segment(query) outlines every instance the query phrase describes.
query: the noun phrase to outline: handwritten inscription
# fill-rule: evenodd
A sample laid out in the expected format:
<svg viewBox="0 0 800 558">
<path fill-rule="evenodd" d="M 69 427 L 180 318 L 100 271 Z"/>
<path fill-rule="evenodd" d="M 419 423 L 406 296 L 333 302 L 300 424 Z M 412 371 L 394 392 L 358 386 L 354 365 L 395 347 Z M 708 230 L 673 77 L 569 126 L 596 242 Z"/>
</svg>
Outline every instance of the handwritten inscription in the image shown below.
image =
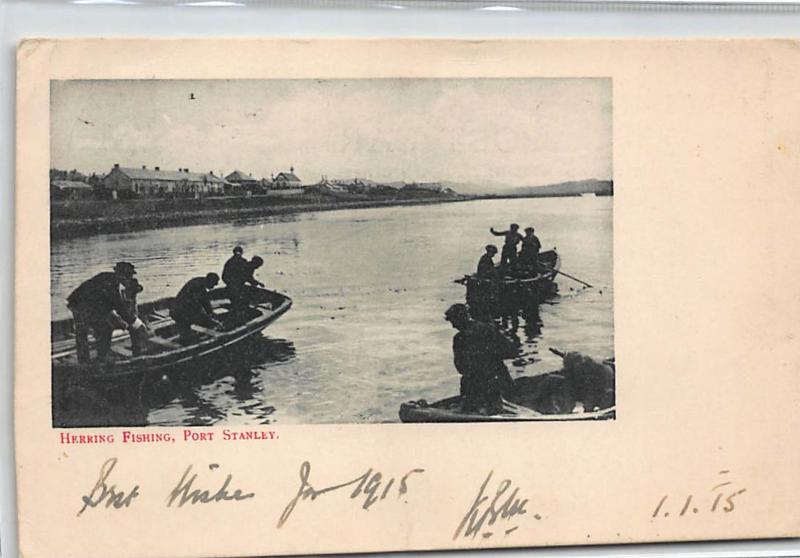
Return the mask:
<svg viewBox="0 0 800 558">
<path fill-rule="evenodd" d="M 684 498 L 679 496 L 673 504 L 669 494 L 664 495 L 658 502 L 650 517 L 656 519 L 661 518 L 689 516 L 696 514 L 720 512 L 727 513 L 733 512 L 736 508 L 735 499 L 746 492 L 747 488 L 737 488 L 732 481 L 727 480 L 728 470 L 718 472 L 718 482 L 710 489 L 709 493 L 697 494 L 689 494 Z"/>
<path fill-rule="evenodd" d="M 300 486 L 295 496 L 284 509 L 277 524 L 278 528 L 282 527 L 291 515 L 299 502 L 308 500 L 313 501 L 321 495 L 349 487 L 354 487 L 349 498 L 360 500 L 362 509 L 368 510 L 375 503 L 386 498 L 391 493 L 396 481 L 395 477 L 385 478 L 382 473 L 375 471 L 371 468 L 354 479 L 342 483 L 319 489 L 315 489 L 310 481 L 311 465 L 307 460 L 300 465 Z M 398 482 L 396 492 L 398 499 L 407 493 L 409 479 L 412 475 L 423 473 L 425 469 L 415 468 L 407 472 Z"/>
<path fill-rule="evenodd" d="M 117 489 L 116 484 L 108 484 L 109 478 L 117 463 L 117 458 L 109 458 L 101 467 L 98 478 L 89 494 L 82 496 L 83 505 L 76 515 L 80 517 L 87 508 L 95 508 L 103 505 L 107 509 L 115 509 L 128 508 L 131 504 L 140 494 L 138 484 L 128 491 Z"/>
<path fill-rule="evenodd" d="M 454 533 L 453 540 L 457 539 L 461 536 L 474 539 L 479 534 L 484 538 L 490 538 L 495 531 L 487 528 L 492 527 L 500 520 L 504 520 L 501 527 L 506 536 L 515 531 L 518 527 L 505 522 L 527 513 L 526 506 L 529 500 L 519 496 L 519 487 L 513 487 L 512 481 L 508 479 L 502 480 L 494 491 L 494 496 L 490 495 L 492 491 L 489 487 L 494 473 L 492 470 L 481 486 L 475 499 Z M 541 519 L 537 513 L 534 518 Z"/>
<path fill-rule="evenodd" d="M 194 484 L 197 479 L 198 475 L 192 472 L 192 465 L 189 465 L 178 483 L 167 498 L 167 507 L 171 507 L 173 503 L 177 503 L 177 507 L 181 507 L 187 504 L 206 504 L 227 501 L 238 501 L 253 498 L 256 493 L 244 492 L 240 489 L 229 489 L 233 478 L 232 474 L 228 474 L 223 483 L 217 490 L 201 488 L 194 488 Z M 219 464 L 211 464 L 208 468 L 212 471 L 219 468 Z"/>
</svg>

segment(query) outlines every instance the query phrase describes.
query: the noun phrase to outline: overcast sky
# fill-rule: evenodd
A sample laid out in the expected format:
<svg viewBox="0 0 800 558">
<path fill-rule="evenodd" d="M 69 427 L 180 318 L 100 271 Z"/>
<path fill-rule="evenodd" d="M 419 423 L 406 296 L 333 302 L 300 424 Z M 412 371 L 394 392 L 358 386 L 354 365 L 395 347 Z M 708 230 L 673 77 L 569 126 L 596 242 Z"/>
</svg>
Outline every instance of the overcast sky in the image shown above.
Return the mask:
<svg viewBox="0 0 800 558">
<path fill-rule="evenodd" d="M 197 172 L 242 170 L 260 178 L 292 167 L 304 183 L 317 182 L 323 174 L 331 178 L 361 177 L 384 181 L 453 181 L 502 186 L 537 185 L 592 178 L 612 179 L 612 131 L 611 83 L 610 79 L 520 79 L 257 80 L 156 80 L 58 81 L 51 84 L 51 167 L 105 173 L 114 165 L 169 169 L 188 168 Z"/>
</svg>

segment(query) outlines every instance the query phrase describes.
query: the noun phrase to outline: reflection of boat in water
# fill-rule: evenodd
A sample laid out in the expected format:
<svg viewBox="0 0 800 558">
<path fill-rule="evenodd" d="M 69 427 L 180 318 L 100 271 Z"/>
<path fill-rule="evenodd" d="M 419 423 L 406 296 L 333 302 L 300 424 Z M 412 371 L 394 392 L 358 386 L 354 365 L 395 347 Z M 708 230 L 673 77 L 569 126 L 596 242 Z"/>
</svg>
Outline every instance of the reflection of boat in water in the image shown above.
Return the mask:
<svg viewBox="0 0 800 558">
<path fill-rule="evenodd" d="M 467 303 L 471 306 L 486 304 L 496 304 L 508 299 L 540 302 L 557 292 L 557 285 L 554 280 L 561 266 L 561 259 L 554 248 L 548 251 L 540 252 L 538 260 L 540 264 L 536 270 L 521 268 L 511 268 L 497 265 L 495 278 L 479 277 L 475 274 L 466 276 L 456 281 L 466 286 L 467 290 L 466 297 Z"/>
<path fill-rule="evenodd" d="M 492 414 L 462 411 L 461 396 L 453 396 L 430 404 L 423 400 L 405 403 L 400 406 L 399 417 L 403 423 L 438 422 L 531 422 L 615 419 L 615 406 L 589 412 L 572 413 L 566 410 L 572 408 L 574 401 L 567 402 L 558 394 L 560 390 L 556 389 L 564 378 L 556 372 L 533 377 L 522 377 L 514 380 L 514 392 L 503 400 L 503 412 Z"/>
<path fill-rule="evenodd" d="M 153 334 L 145 340 L 142 354 L 132 354 L 130 335 L 126 332 L 119 332 L 113 337 L 108 361 L 101 363 L 78 364 L 72 318 L 52 322 L 51 333 L 51 363 L 54 382 L 67 379 L 107 380 L 122 379 L 150 371 L 160 371 L 194 361 L 235 345 L 261 331 L 290 309 L 292 302 L 290 298 L 282 294 L 264 289 L 251 289 L 251 307 L 245 317 L 234 317 L 230 312 L 230 301 L 226 289 L 221 288 L 210 291 L 213 313 L 225 326 L 224 330 L 218 331 L 195 325 L 191 327 L 197 338 L 190 344 L 180 343 L 176 324 L 170 316 L 171 298 L 160 299 L 139 306 L 139 314 L 149 326 Z"/>
</svg>

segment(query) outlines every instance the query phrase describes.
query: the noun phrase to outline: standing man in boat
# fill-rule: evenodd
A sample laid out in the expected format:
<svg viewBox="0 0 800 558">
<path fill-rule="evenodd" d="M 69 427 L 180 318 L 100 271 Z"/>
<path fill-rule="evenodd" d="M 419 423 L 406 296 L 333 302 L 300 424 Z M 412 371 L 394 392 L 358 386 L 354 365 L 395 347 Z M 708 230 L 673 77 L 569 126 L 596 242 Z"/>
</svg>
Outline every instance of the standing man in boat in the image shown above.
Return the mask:
<svg viewBox="0 0 800 558">
<path fill-rule="evenodd" d="M 102 362 L 107 359 L 114 329 L 127 329 L 138 336 L 138 330 L 144 327 L 144 323 L 132 312 L 132 307 L 125 286 L 135 277 L 135 266 L 128 262 L 118 262 L 114 267 L 114 272 L 102 272 L 84 282 L 68 296 L 68 308 L 72 311 L 75 330 L 77 356 L 79 364 L 87 364 L 90 360 L 88 336 L 90 329 L 94 335 L 98 361 Z"/>
<path fill-rule="evenodd" d="M 516 247 L 518 243 L 522 241 L 523 237 L 518 233 L 519 225 L 515 223 L 512 223 L 508 231 L 496 231 L 490 227 L 490 231 L 493 235 L 505 237 L 505 241 L 501 253 L 501 265 L 509 265 L 514 263 L 517 258 L 517 251 Z"/>
<path fill-rule="evenodd" d="M 248 262 L 243 256 L 243 250 L 242 246 L 236 246 L 233 250 L 233 255 L 225 262 L 222 273 L 222 279 L 229 288 L 233 284 L 241 283 L 240 278 L 244 273 Z"/>
<path fill-rule="evenodd" d="M 462 398 L 462 410 L 471 412 L 482 410 L 490 415 L 502 410 L 502 394 L 513 388 L 513 382 L 503 360 L 516 356 L 519 348 L 502 334 L 493 324 L 474 320 L 471 316 L 468 307 L 463 304 L 453 304 L 445 313 L 445 318 L 458 332 L 453 339 L 453 353 L 455 367 L 462 376 L 460 393 Z"/>
<path fill-rule="evenodd" d="M 519 256 L 519 265 L 530 268 L 536 269 L 538 262 L 538 258 L 541 247 L 541 244 L 538 238 L 535 234 L 535 230 L 532 226 L 525 229 L 525 235 L 522 239 L 522 247 Z"/>
<path fill-rule="evenodd" d="M 196 338 L 191 329 L 191 325 L 195 324 L 204 327 L 219 330 L 225 329 L 221 321 L 215 318 L 213 312 L 210 301 L 209 290 L 213 289 L 219 282 L 219 276 L 212 272 L 203 277 L 196 277 L 191 279 L 183 286 L 174 299 L 171 315 L 177 326 L 181 341 L 188 343 L 193 342 Z"/>
</svg>

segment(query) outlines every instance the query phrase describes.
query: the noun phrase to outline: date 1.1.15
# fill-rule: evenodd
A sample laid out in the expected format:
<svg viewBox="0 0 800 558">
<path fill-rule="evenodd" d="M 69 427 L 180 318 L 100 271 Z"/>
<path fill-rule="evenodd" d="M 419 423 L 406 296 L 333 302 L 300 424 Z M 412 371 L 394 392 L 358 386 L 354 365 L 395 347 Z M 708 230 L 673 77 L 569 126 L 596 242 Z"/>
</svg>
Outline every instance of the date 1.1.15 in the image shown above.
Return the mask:
<svg viewBox="0 0 800 558">
<path fill-rule="evenodd" d="M 652 519 L 687 516 L 696 514 L 721 512 L 726 513 L 733 512 L 736 508 L 735 499 L 746 492 L 747 488 L 738 488 L 732 481 L 728 480 L 729 470 L 723 470 L 718 473 L 717 483 L 706 493 L 690 494 L 674 498 L 669 494 L 664 495 L 658 502 L 651 514 Z"/>
</svg>

